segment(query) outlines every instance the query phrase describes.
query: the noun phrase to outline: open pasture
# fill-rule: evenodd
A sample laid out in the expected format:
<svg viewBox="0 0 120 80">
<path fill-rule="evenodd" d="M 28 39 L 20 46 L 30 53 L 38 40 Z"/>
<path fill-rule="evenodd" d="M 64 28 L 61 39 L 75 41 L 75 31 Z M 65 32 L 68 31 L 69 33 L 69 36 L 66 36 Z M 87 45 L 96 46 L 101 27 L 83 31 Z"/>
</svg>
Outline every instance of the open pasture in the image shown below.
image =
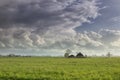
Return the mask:
<svg viewBox="0 0 120 80">
<path fill-rule="evenodd" d="M 0 57 L 0 80 L 120 80 L 120 58 L 58 58 L 40 57 Z"/>
</svg>

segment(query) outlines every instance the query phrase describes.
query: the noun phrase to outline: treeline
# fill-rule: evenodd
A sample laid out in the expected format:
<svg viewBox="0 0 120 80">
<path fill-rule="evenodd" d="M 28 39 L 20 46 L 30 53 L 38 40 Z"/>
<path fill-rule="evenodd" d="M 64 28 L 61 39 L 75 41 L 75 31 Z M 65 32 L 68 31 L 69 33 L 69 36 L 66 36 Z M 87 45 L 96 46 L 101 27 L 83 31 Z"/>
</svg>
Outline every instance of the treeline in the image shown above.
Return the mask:
<svg viewBox="0 0 120 80">
<path fill-rule="evenodd" d="M 0 57 L 33 57 L 28 55 L 23 56 L 25 55 L 17 55 L 13 54 L 10 54 L 6 55 L 0 55 Z"/>
<path fill-rule="evenodd" d="M 67 58 L 87 58 L 88 56 L 86 55 L 82 54 L 84 53 L 79 52 L 75 55 L 71 54 L 72 52 L 72 50 L 68 49 L 65 51 L 64 57 Z M 91 56 L 88 57 L 111 57 L 113 56 L 109 51 L 106 55 L 98 56 L 93 56 L 95 55 Z"/>
</svg>

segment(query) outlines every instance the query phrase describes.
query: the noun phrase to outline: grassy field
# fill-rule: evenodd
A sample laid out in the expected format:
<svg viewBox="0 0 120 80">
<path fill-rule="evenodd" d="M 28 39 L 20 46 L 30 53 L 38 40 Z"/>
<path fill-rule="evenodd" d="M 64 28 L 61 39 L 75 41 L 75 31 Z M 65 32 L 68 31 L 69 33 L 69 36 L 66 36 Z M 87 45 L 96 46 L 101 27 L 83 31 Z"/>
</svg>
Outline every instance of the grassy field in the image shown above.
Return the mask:
<svg viewBox="0 0 120 80">
<path fill-rule="evenodd" d="M 120 58 L 50 58 L 32 57 L 0 57 L 0 80 L 120 80 Z"/>
</svg>

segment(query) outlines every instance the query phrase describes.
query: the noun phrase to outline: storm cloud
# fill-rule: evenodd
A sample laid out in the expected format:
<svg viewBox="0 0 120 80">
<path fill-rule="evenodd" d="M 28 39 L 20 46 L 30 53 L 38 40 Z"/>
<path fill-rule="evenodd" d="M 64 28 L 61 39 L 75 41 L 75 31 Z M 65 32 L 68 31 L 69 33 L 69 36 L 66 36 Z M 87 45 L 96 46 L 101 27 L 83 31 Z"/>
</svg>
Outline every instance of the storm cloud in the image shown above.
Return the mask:
<svg viewBox="0 0 120 80">
<path fill-rule="evenodd" d="M 89 49 L 101 49 L 106 48 L 106 45 L 117 46 L 118 48 L 117 42 L 113 42 L 115 38 L 113 38 L 119 36 L 116 32 L 109 30 L 101 30 L 98 32 L 91 31 L 89 32 L 85 31 L 82 33 L 76 31 L 75 28 L 79 27 L 84 23 L 91 23 L 90 19 L 95 19 L 100 15 L 99 10 L 101 9 L 99 5 L 100 5 L 99 1 L 97 0 L 0 0 L 0 48 L 3 49 L 41 49 L 39 50 L 45 49 L 49 50 L 53 49 L 65 49 L 69 48 L 74 49 L 84 48 Z M 106 36 L 111 35 L 111 33 L 113 37 L 108 37 L 112 39 L 106 39 Z"/>
<path fill-rule="evenodd" d="M 8 33 L 7 37 L 9 34 L 10 39 L 17 39 L 22 42 L 28 41 L 28 39 L 31 42 L 31 45 L 32 45 L 32 41 L 31 41 L 29 39 L 31 35 L 28 34 L 36 35 L 44 37 L 50 37 L 61 36 L 61 38 L 69 35 L 74 36 L 76 35 L 76 31 L 74 29 L 79 26 L 83 23 L 86 22 L 90 22 L 89 18 L 95 18 L 99 15 L 98 11 L 99 11 L 96 0 L 57 0 L 18 0 L 2 0 L 0 6 L 0 23 L 1 33 L 4 33 L 1 35 L 1 39 L 6 36 L 5 35 L 3 35 Z M 1 43 L 5 43 L 1 40 Z M 13 30 L 10 32 L 8 31 Z M 27 40 L 25 39 L 27 38 Z M 7 43 L 9 43 L 8 41 Z M 22 29 L 24 30 L 21 30 Z M 33 39 L 32 37 L 31 38 Z"/>
<path fill-rule="evenodd" d="M 99 15 L 98 12 L 99 8 L 96 6 L 97 4 L 95 0 L 84 0 L 86 1 L 78 0 L 32 0 L 28 1 L 24 0 L 12 0 L 7 2 L 7 0 L 3 2 L 7 4 L 2 5 L 0 8 L 0 25 L 3 25 L 0 27 L 13 27 L 13 25 L 24 25 L 24 27 L 36 27 L 41 29 L 46 28 L 46 29 L 50 27 L 57 27 L 70 28 L 74 28 L 81 25 L 84 22 L 91 22 L 87 19 L 90 18 L 95 18 Z"/>
</svg>

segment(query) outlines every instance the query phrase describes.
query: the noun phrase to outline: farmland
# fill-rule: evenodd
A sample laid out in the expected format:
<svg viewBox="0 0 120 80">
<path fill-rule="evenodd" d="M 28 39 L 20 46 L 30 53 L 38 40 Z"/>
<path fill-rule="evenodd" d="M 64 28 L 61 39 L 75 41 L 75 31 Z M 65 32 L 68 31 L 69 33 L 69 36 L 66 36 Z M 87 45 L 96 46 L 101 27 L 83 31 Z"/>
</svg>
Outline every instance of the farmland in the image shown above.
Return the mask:
<svg viewBox="0 0 120 80">
<path fill-rule="evenodd" d="M 0 80 L 120 80 L 120 58 L 58 58 L 40 57 L 0 57 Z"/>
</svg>

